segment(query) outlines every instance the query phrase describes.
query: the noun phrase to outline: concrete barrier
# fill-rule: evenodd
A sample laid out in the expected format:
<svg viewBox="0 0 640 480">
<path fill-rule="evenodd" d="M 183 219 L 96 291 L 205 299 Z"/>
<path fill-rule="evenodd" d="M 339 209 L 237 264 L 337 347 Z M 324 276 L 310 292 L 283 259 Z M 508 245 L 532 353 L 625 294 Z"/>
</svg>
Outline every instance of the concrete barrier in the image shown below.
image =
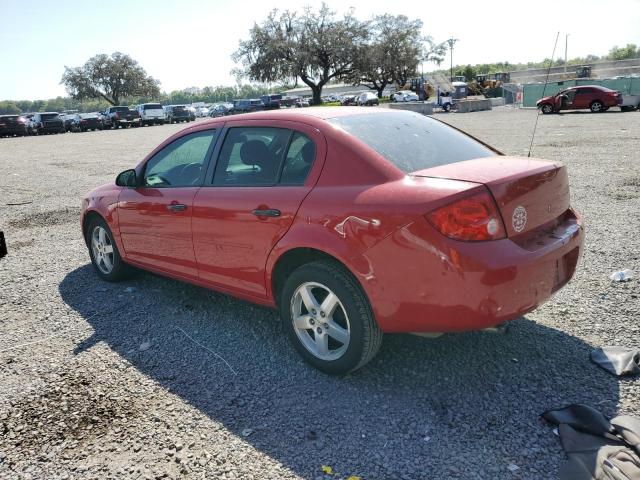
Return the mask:
<svg viewBox="0 0 640 480">
<path fill-rule="evenodd" d="M 494 98 L 490 98 L 492 107 L 500 106 L 504 106 L 505 105 L 505 101 L 504 97 L 498 97 Z"/>
<path fill-rule="evenodd" d="M 388 104 L 390 109 L 407 110 L 427 115 L 433 114 L 433 106 L 431 103 L 417 102 L 399 102 L 397 103 L 393 102 Z"/>
<path fill-rule="evenodd" d="M 492 103 L 491 99 L 481 99 L 479 100 L 461 100 L 457 102 L 457 113 L 463 113 L 487 110 L 492 110 Z"/>
</svg>

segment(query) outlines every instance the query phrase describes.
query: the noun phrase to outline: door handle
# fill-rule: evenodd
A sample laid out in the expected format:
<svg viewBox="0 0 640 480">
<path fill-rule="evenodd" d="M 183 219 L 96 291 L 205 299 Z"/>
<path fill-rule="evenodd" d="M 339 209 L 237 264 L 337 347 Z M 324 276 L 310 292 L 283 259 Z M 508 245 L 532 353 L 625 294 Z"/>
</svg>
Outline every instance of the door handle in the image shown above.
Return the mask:
<svg viewBox="0 0 640 480">
<path fill-rule="evenodd" d="M 174 204 L 167 205 L 167 209 L 173 212 L 181 212 L 186 210 L 188 205 L 182 204 L 172 203 Z"/>
<path fill-rule="evenodd" d="M 278 217 L 281 215 L 281 211 L 276 209 L 257 209 L 252 211 L 252 213 L 257 216 L 272 217 Z"/>
</svg>

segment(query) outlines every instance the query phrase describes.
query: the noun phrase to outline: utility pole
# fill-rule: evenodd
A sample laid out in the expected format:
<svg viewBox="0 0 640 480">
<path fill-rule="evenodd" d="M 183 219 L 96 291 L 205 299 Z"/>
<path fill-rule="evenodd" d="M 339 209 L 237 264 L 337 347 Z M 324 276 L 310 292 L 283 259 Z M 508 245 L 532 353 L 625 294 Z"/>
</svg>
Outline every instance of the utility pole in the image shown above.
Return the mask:
<svg viewBox="0 0 640 480">
<path fill-rule="evenodd" d="M 451 56 L 451 69 L 449 73 L 450 75 L 449 81 L 453 84 L 453 47 L 458 40 L 459 39 L 451 37 L 447 42 L 449 45 L 449 52 Z"/>
<path fill-rule="evenodd" d="M 567 71 L 567 64 L 568 56 L 567 58 L 568 44 L 568 36 L 571 35 L 567 33 L 565 37 L 565 54 L 564 71 L 564 75 L 566 79 Z"/>
</svg>

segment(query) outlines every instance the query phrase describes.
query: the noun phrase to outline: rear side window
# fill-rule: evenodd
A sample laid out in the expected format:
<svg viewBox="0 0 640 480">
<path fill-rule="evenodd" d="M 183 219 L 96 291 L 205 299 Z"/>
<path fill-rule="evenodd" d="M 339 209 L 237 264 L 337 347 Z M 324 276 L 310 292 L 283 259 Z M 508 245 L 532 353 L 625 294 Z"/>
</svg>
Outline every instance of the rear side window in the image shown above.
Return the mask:
<svg viewBox="0 0 640 480">
<path fill-rule="evenodd" d="M 280 183 L 284 185 L 303 185 L 311 169 L 316 153 L 315 143 L 305 135 L 297 132 L 292 137 L 283 168 Z"/>
<path fill-rule="evenodd" d="M 346 116 L 329 119 L 329 122 L 362 141 L 402 171 L 408 173 L 476 158 L 494 156 L 498 154 L 477 141 L 439 121 L 413 112 L 387 112 Z"/>
<path fill-rule="evenodd" d="M 291 131 L 287 129 L 267 127 L 239 127 L 230 129 L 226 136 L 220 152 L 213 181 L 214 185 L 229 186 L 273 185 L 277 183 L 291 135 Z"/>
</svg>

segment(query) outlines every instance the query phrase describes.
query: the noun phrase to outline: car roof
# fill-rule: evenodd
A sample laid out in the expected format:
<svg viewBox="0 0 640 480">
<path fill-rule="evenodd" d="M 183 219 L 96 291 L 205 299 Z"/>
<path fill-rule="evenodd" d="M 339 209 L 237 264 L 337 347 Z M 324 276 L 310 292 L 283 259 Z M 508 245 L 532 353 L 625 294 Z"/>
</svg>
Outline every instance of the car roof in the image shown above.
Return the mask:
<svg viewBox="0 0 640 480">
<path fill-rule="evenodd" d="M 232 117 L 227 117 L 227 121 L 243 120 L 247 119 L 256 120 L 277 120 L 306 121 L 315 119 L 322 120 L 327 120 L 332 118 L 376 113 L 384 114 L 399 111 L 386 108 L 360 107 L 351 107 L 332 106 L 328 107 L 309 107 L 302 109 L 285 109 L 262 111 L 236 115 Z M 202 123 L 219 123 L 220 119 L 207 120 Z"/>
</svg>

